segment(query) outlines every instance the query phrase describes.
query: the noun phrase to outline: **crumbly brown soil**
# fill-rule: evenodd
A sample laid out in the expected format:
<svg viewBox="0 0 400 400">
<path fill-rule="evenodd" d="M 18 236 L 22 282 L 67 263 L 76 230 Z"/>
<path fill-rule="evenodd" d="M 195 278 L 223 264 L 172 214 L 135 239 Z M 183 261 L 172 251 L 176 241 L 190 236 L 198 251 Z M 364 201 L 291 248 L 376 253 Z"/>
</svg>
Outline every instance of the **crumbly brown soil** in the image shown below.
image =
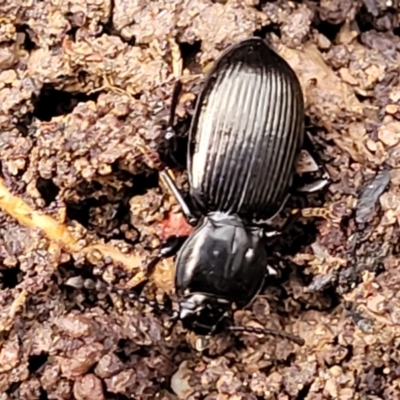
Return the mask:
<svg viewBox="0 0 400 400">
<path fill-rule="evenodd" d="M 199 0 L 82 0 L 72 1 L 2 0 L 0 8 L 0 399 L 232 399 L 310 399 L 398 399 L 400 391 L 400 275 L 399 271 L 400 175 L 400 2 L 396 0 L 323 0 L 319 1 Z M 333 180 L 325 194 L 292 199 L 292 206 L 319 207 L 304 216 L 273 249 L 281 255 L 273 261 L 279 272 L 249 309 L 235 313 L 236 323 L 287 330 L 303 337 L 307 343 L 302 348 L 281 338 L 249 334 L 221 335 L 209 341 L 186 333 L 178 323 L 170 335 L 164 326 L 169 313 L 152 314 L 149 307 L 132 302 L 112 288 L 132 288 L 145 279 L 146 266 L 162 241 L 175 232 L 182 235 L 190 232 L 177 205 L 158 179 L 164 154 L 163 131 L 168 116 L 175 76 L 181 73 L 185 81 L 178 110 L 182 145 L 203 74 L 226 46 L 253 33 L 266 37 L 297 72 L 306 96 L 308 128 Z M 159 263 L 142 293 L 151 298 L 173 297 L 172 257 Z M 180 186 L 186 188 L 184 169 L 170 164 Z"/>
</svg>

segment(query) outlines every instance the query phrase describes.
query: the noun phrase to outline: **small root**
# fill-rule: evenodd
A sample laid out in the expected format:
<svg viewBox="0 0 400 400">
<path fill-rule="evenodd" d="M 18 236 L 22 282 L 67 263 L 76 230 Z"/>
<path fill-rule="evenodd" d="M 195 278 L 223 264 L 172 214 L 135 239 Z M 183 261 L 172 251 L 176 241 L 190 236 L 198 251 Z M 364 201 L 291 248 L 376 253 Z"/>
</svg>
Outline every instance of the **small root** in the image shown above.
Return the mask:
<svg viewBox="0 0 400 400">
<path fill-rule="evenodd" d="M 0 209 L 8 214 L 16 220 L 22 225 L 32 228 L 42 230 L 50 241 L 72 255 L 84 254 L 89 262 L 95 264 L 101 260 L 101 258 L 111 260 L 116 264 L 120 265 L 129 272 L 137 270 L 137 274 L 129 281 L 129 287 L 135 286 L 147 279 L 146 275 L 141 269 L 143 258 L 134 254 L 126 254 L 111 246 L 100 242 L 82 246 L 80 240 L 75 238 L 69 229 L 67 225 L 59 222 L 51 216 L 45 215 L 33 209 L 19 197 L 11 194 L 0 179 Z"/>
</svg>

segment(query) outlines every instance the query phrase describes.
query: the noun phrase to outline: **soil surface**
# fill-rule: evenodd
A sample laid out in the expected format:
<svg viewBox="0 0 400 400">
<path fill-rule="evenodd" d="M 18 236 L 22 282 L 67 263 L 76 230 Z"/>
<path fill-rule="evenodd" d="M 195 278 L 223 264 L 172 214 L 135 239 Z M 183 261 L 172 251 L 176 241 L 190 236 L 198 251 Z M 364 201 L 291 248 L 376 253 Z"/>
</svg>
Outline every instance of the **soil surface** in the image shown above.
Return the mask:
<svg viewBox="0 0 400 400">
<path fill-rule="evenodd" d="M 396 0 L 323 0 L 319 1 L 201 0 L 76 0 L 0 0 L 0 400 L 21 399 L 156 399 L 281 400 L 358 399 L 400 399 L 400 275 L 399 271 L 400 171 L 400 2 Z M 177 203 L 159 179 L 159 171 L 167 164 L 175 174 L 178 185 L 186 192 L 185 147 L 188 127 L 204 74 L 226 46 L 254 34 L 268 39 L 299 75 L 307 103 L 307 128 L 332 179 L 325 192 L 292 198 L 287 208 L 304 207 L 303 217 L 271 248 L 272 264 L 279 274 L 269 279 L 263 292 L 249 308 L 235 313 L 235 324 L 278 329 L 300 335 L 305 341 L 303 348 L 281 337 L 241 333 L 221 334 L 208 340 L 185 331 L 179 323 L 169 329 L 170 307 L 174 307 L 173 256 L 160 261 L 148 278 L 146 271 L 162 243 L 172 235 L 185 236 L 191 231 Z M 173 163 L 164 135 L 177 75 L 184 81 L 175 120 L 179 138 Z M 128 298 L 141 294 L 166 306 L 155 313 L 149 305 Z"/>
</svg>

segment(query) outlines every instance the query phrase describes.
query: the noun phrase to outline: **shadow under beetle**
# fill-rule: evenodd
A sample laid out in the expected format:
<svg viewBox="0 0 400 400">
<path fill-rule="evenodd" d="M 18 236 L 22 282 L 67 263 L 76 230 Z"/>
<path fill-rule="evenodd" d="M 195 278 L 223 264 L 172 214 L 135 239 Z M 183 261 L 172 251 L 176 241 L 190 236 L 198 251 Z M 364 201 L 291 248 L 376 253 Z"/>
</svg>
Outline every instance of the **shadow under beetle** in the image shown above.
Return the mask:
<svg viewBox="0 0 400 400">
<path fill-rule="evenodd" d="M 190 128 L 187 158 L 192 208 L 187 205 L 167 170 L 161 171 L 161 178 L 178 201 L 188 221 L 196 227 L 179 250 L 176 260 L 175 283 L 176 293 L 179 299 L 179 310 L 174 317 L 182 321 L 184 327 L 199 334 L 213 334 L 224 329 L 262 333 L 272 333 L 289 338 L 302 345 L 302 339 L 284 332 L 253 328 L 232 326 L 233 310 L 246 307 L 262 289 L 267 275 L 267 256 L 264 239 L 280 233 L 268 228 L 272 220 L 283 208 L 292 190 L 312 192 L 321 189 L 329 182 L 325 170 L 321 179 L 306 187 L 297 187 L 294 183 L 295 170 L 300 151 L 309 139 L 305 134 L 305 116 L 303 96 L 298 78 L 287 62 L 283 59 L 260 38 L 251 37 L 231 46 L 222 53 L 208 74 L 198 98 Z M 169 131 L 169 139 L 174 138 Z"/>
</svg>

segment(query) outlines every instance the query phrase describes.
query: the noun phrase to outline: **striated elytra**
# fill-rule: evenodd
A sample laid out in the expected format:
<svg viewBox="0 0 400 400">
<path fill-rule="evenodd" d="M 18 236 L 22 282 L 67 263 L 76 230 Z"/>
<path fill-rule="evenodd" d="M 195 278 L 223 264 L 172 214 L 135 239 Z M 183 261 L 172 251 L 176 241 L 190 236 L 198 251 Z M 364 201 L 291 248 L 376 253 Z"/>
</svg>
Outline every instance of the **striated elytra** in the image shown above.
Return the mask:
<svg viewBox="0 0 400 400">
<path fill-rule="evenodd" d="M 203 89 L 198 99 L 189 135 L 188 171 L 191 197 L 198 208 L 205 214 L 211 211 L 219 211 L 237 215 L 249 221 L 269 218 L 278 211 L 290 188 L 298 156 L 304 140 L 304 103 L 300 84 L 291 67 L 260 38 L 249 38 L 227 49 L 216 62 L 208 76 Z"/>
<path fill-rule="evenodd" d="M 176 197 L 188 220 L 197 227 L 181 247 L 176 259 L 175 286 L 179 301 L 178 315 L 185 327 L 200 334 L 211 334 L 228 327 L 235 331 L 245 327 L 232 327 L 232 310 L 247 306 L 262 289 L 267 273 L 266 251 L 265 246 L 266 228 L 271 220 L 283 207 L 293 187 L 296 164 L 305 139 L 304 128 L 304 100 L 299 80 L 290 66 L 262 38 L 252 37 L 231 46 L 221 54 L 208 74 L 198 98 L 189 133 L 188 158 L 188 171 L 192 209 L 186 204 L 169 174 L 164 170 L 161 175 L 164 181 Z M 302 341 L 285 334 L 298 342 Z"/>
</svg>

